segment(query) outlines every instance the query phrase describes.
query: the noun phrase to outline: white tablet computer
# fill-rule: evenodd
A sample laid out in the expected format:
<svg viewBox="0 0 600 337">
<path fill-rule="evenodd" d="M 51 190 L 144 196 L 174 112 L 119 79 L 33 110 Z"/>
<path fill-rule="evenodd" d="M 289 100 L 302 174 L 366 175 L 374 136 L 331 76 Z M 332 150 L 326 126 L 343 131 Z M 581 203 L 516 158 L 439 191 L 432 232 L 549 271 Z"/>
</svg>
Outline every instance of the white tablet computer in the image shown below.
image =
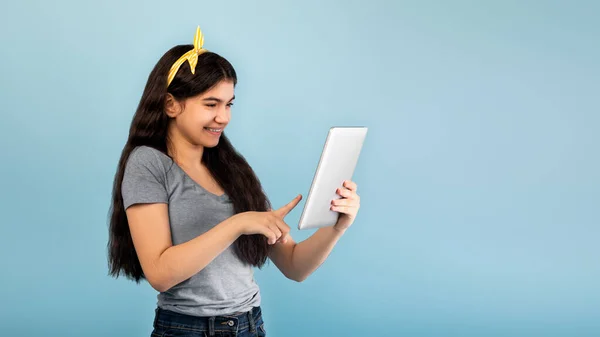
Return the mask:
<svg viewBox="0 0 600 337">
<path fill-rule="evenodd" d="M 331 200 L 342 198 L 335 191 L 342 186 L 344 180 L 351 180 L 367 133 L 367 127 L 332 127 L 329 131 L 318 164 L 298 226 L 299 230 L 318 228 L 335 225 L 339 216 L 338 212 L 330 210 Z"/>
</svg>

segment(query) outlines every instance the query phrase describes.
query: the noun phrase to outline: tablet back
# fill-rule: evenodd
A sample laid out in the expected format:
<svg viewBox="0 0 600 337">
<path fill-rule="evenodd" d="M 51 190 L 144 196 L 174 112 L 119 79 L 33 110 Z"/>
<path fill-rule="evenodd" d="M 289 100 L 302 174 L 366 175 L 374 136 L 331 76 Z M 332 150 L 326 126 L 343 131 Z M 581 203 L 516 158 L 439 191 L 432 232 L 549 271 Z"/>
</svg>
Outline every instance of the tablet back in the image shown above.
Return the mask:
<svg viewBox="0 0 600 337">
<path fill-rule="evenodd" d="M 329 131 L 310 189 L 297 229 L 309 229 L 332 226 L 336 223 L 339 213 L 330 210 L 331 202 L 332 199 L 341 199 L 340 195 L 336 194 L 336 189 L 341 188 L 344 180 L 351 180 L 358 160 L 367 131 L 367 127 L 332 127 Z"/>
</svg>

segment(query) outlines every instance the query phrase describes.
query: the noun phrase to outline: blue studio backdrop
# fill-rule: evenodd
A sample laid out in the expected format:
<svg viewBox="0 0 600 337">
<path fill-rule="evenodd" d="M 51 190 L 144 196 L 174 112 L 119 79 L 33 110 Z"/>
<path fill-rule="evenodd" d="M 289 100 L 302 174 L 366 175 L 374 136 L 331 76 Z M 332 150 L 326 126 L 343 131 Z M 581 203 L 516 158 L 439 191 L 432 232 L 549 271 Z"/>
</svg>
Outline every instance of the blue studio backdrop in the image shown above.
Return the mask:
<svg viewBox="0 0 600 337">
<path fill-rule="evenodd" d="M 229 59 L 240 76 L 228 136 L 257 172 L 274 207 L 280 207 L 301 192 L 305 198 L 329 127 L 364 124 L 370 128 L 354 176 L 362 198 L 360 214 L 322 267 L 302 284 L 285 279 L 272 263 L 256 272 L 269 336 L 528 336 L 600 336 L 600 48 L 599 2 L 589 1 L 249 1 L 58 1 L 4 1 L 0 11 L 0 143 L 2 158 L 0 168 L 0 336 L 149 336 L 158 294 L 148 285 L 107 277 L 107 217 L 113 177 L 130 122 L 149 73 L 162 54 L 175 44 L 191 43 L 197 24 L 205 33 L 205 47 Z M 286 219 L 296 240 L 304 239 L 314 232 L 295 230 L 304 201 Z"/>
</svg>

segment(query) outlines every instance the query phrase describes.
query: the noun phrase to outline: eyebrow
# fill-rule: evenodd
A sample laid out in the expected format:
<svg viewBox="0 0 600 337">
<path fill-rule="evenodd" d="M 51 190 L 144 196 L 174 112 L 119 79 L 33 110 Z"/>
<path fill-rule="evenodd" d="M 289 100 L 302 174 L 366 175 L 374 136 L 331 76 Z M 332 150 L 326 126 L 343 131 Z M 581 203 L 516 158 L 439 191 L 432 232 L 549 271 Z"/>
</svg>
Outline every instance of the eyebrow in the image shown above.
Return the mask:
<svg viewBox="0 0 600 337">
<path fill-rule="evenodd" d="M 224 101 L 219 98 L 215 97 L 210 96 L 212 97 L 210 97 L 204 98 L 203 101 L 215 101 L 219 103 L 223 102 Z M 234 100 L 235 98 L 235 94 L 229 101 L 229 102 Z"/>
</svg>

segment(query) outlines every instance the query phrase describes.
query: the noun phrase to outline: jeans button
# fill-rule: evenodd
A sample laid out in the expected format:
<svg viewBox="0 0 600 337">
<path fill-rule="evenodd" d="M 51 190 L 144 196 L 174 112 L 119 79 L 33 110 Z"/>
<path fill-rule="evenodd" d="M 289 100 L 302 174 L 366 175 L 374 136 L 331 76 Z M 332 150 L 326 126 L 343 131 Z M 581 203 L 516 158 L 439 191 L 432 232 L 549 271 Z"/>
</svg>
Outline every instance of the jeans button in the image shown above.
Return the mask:
<svg viewBox="0 0 600 337">
<path fill-rule="evenodd" d="M 233 327 L 235 324 L 236 323 L 232 320 L 229 320 L 227 324 L 231 327 Z"/>
</svg>

